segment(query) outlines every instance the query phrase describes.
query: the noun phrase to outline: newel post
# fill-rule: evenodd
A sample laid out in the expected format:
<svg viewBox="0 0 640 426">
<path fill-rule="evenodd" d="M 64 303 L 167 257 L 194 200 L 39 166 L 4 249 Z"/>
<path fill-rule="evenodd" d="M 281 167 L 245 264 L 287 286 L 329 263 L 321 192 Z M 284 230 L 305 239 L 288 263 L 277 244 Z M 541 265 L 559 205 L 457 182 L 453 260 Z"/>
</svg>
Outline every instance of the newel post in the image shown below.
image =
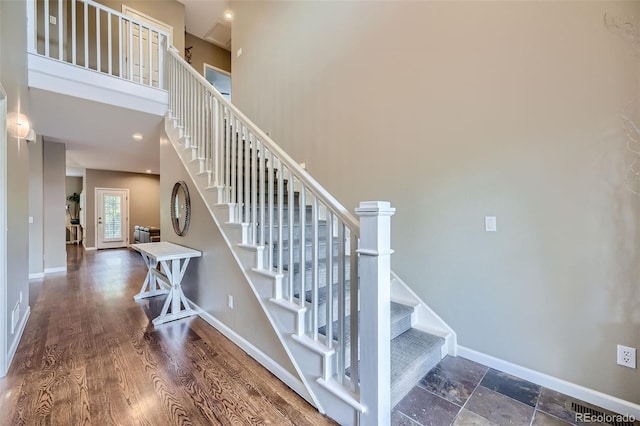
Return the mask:
<svg viewBox="0 0 640 426">
<path fill-rule="evenodd" d="M 359 266 L 360 282 L 360 351 L 361 355 L 360 366 L 360 390 L 361 402 L 366 408 L 366 412 L 361 415 L 361 425 L 389 425 L 391 412 L 390 373 L 390 257 L 393 252 L 390 247 L 390 228 L 391 216 L 396 212 L 389 202 L 379 201 L 362 202 L 355 211 L 360 218 Z"/>
</svg>

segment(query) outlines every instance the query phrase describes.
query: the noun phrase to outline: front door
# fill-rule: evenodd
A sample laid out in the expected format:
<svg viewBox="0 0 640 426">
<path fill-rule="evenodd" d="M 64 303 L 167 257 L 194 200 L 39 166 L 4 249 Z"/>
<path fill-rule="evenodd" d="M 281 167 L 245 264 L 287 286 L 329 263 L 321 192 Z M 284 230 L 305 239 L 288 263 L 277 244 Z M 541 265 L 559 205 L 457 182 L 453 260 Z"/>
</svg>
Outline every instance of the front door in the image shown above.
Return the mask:
<svg viewBox="0 0 640 426">
<path fill-rule="evenodd" d="M 97 249 L 127 247 L 129 234 L 128 229 L 128 189 L 96 188 L 96 211 Z"/>
</svg>

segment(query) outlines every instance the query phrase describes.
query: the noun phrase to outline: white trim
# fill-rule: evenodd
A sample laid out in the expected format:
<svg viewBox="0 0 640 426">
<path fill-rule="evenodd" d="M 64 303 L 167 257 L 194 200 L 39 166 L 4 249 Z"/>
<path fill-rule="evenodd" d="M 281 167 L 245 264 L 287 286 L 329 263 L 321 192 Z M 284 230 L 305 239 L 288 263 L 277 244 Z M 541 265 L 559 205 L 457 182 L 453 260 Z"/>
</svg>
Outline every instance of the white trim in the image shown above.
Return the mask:
<svg viewBox="0 0 640 426">
<path fill-rule="evenodd" d="M 197 310 L 200 317 L 209 324 L 238 346 L 298 394 L 304 397 L 308 392 L 303 383 L 295 376 L 270 357 L 216 318 L 189 300 L 193 308 Z M 306 400 L 311 404 L 314 405 L 313 401 Z"/>
<path fill-rule="evenodd" d="M 6 370 L 0 372 L 0 377 L 5 376 L 8 370 L 17 350 L 19 344 L 22 338 L 23 333 L 26 327 L 27 322 L 30 315 L 30 306 L 27 306 L 26 312 L 21 320 L 16 333 L 16 338 L 15 338 L 11 347 L 9 350 L 8 357 L 9 362 L 7 363 Z"/>
<path fill-rule="evenodd" d="M 41 279 L 45 277 L 45 273 L 44 272 L 40 272 L 38 273 L 33 273 L 28 275 L 29 280 L 37 279 Z"/>
<path fill-rule="evenodd" d="M 95 247 L 85 247 L 87 246 L 84 247 L 85 251 L 95 251 L 98 249 L 94 246 Z"/>
<path fill-rule="evenodd" d="M 46 268 L 44 270 L 44 274 L 57 273 L 61 272 L 65 272 L 67 271 L 67 267 L 65 265 L 64 267 Z"/>
<path fill-rule="evenodd" d="M 474 350 L 463 346 L 458 345 L 458 355 L 471 360 L 529 381 L 550 389 L 617 413 L 630 415 L 640 419 L 640 405 L 591 389 L 512 363 Z"/>
<path fill-rule="evenodd" d="M 7 319 L 9 310 L 7 304 L 7 260 L 6 255 L 7 233 L 7 220 L 6 216 L 7 208 L 7 131 L 6 123 L 7 113 L 7 95 L 1 83 L 0 84 L 0 272 L 0 376 L 4 376 L 8 369 L 7 346 Z"/>
<path fill-rule="evenodd" d="M 166 90 L 123 79 L 71 64 L 51 59 L 37 54 L 28 53 L 28 79 L 29 87 L 112 105 L 144 112 L 162 117 L 167 110 L 168 100 L 168 94 Z"/>
</svg>

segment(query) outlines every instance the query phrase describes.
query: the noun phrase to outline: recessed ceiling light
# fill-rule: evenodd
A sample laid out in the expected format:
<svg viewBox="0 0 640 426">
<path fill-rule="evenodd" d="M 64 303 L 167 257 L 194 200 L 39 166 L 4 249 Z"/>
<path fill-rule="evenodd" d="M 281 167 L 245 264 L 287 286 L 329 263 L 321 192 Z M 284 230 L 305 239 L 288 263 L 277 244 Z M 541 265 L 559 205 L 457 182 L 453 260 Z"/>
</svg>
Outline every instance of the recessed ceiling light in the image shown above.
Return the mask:
<svg viewBox="0 0 640 426">
<path fill-rule="evenodd" d="M 143 139 L 143 135 L 140 133 L 134 133 L 132 136 L 133 139 L 139 141 L 141 141 Z"/>
<path fill-rule="evenodd" d="M 234 17 L 234 13 L 230 10 L 228 10 L 224 12 L 224 19 L 228 21 L 232 21 Z"/>
<path fill-rule="evenodd" d="M 152 172 L 149 168 L 148 170 L 147 168 L 146 173 L 150 174 Z"/>
</svg>

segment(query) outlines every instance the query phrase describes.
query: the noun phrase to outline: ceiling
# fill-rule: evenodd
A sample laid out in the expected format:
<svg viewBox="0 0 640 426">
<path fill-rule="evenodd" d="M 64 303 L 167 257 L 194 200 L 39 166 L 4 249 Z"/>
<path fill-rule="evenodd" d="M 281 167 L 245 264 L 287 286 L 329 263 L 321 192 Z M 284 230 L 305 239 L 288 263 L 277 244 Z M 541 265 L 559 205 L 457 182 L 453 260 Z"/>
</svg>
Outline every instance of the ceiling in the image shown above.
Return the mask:
<svg viewBox="0 0 640 426">
<path fill-rule="evenodd" d="M 45 141 L 66 143 L 67 176 L 82 176 L 85 169 L 98 169 L 159 174 L 159 146 L 163 125 L 163 118 L 149 114 L 31 88 L 30 90 L 32 122 L 37 133 L 43 136 Z M 224 48 L 230 51 L 231 23 L 224 20 L 224 13 L 228 8 L 228 0 L 178 0 L 185 5 L 185 22 L 187 32 Z M 144 139 L 138 142 L 132 138 L 133 133 L 141 133 Z M 70 125 L 69 117 L 79 117 L 74 122 Z"/>
<path fill-rule="evenodd" d="M 229 0 L 177 0 L 185 6 L 185 23 L 187 32 L 221 47 L 227 50 L 231 50 L 231 23 L 224 19 L 224 13 L 229 7 Z"/>
<path fill-rule="evenodd" d="M 66 143 L 66 153 L 67 175 L 74 176 L 81 176 L 84 169 L 99 169 L 146 173 L 159 173 L 159 145 L 164 122 L 163 117 L 69 96 L 31 88 L 30 93 L 30 112 L 35 131 L 47 141 Z M 142 141 L 137 141 L 132 138 L 133 133 L 139 133 L 143 135 Z"/>
</svg>

